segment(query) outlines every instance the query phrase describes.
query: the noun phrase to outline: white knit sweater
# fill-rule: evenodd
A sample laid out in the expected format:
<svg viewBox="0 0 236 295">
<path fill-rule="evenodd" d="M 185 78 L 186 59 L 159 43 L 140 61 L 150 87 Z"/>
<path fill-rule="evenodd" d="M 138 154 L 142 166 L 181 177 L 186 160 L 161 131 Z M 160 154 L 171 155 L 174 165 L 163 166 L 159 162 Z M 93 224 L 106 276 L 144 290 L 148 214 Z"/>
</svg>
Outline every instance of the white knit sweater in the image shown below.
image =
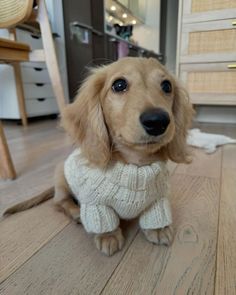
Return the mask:
<svg viewBox="0 0 236 295">
<path fill-rule="evenodd" d="M 82 156 L 78 148 L 65 160 L 64 173 L 69 186 L 80 205 L 81 209 L 81 220 L 87 232 L 94 233 L 103 233 L 115 230 L 119 225 L 119 217 L 125 219 L 131 219 L 139 216 L 140 227 L 144 229 L 153 229 L 162 228 L 171 224 L 172 221 L 168 198 L 169 194 L 169 178 L 167 168 L 165 162 L 157 162 L 150 165 L 138 167 L 132 164 L 124 164 L 120 162 L 111 162 L 106 169 L 102 169 L 89 167 L 87 160 Z"/>
</svg>

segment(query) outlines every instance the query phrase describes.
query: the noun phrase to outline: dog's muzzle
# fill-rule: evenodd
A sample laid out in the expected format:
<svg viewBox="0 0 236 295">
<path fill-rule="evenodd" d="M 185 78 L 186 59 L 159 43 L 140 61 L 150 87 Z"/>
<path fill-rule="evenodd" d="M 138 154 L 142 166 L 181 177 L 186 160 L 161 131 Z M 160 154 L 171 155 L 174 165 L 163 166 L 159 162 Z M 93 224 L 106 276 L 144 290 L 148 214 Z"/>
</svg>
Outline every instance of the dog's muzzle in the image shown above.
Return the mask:
<svg viewBox="0 0 236 295">
<path fill-rule="evenodd" d="M 143 127 L 148 134 L 154 136 L 158 136 L 164 133 L 166 130 L 170 122 L 170 118 L 168 113 L 162 109 L 158 108 L 155 108 L 147 110 L 140 115 L 140 121 Z"/>
</svg>

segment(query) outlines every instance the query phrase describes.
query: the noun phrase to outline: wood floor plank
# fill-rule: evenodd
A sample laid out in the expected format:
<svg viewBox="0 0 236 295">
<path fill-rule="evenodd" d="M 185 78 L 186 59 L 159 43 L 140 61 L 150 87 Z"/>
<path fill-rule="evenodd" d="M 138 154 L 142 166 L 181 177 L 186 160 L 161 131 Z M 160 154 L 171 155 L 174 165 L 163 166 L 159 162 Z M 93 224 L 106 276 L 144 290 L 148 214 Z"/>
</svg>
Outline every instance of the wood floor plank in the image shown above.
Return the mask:
<svg viewBox="0 0 236 295">
<path fill-rule="evenodd" d="M 170 161 L 167 162 L 167 167 L 169 171 L 170 175 L 172 175 L 176 169 L 177 165 L 177 163 Z"/>
<path fill-rule="evenodd" d="M 175 172 L 176 173 L 195 176 L 201 176 L 210 177 L 218 179 L 220 178 L 221 168 L 222 148 L 218 148 L 216 152 L 212 154 L 206 154 L 203 150 L 197 149 L 193 149 L 193 160 L 191 164 L 192 165 L 186 164 L 179 164 L 176 169 Z"/>
<path fill-rule="evenodd" d="M 53 186 L 53 176 L 56 165 L 67 157 L 73 148 L 70 141 L 63 131 L 57 127 L 58 122 L 54 120 L 47 120 L 47 121 L 32 123 L 27 128 L 23 128 L 20 126 L 13 126 L 9 122 L 6 126 L 8 141 L 10 147 L 17 173 L 17 178 L 13 181 L 0 181 L 0 216 L 6 208 L 17 203 L 28 199 L 48 189 Z"/>
<path fill-rule="evenodd" d="M 111 257 L 106 257 L 96 250 L 94 245 L 92 236 L 87 235 L 81 225 L 71 224 L 69 225 L 11 276 L 3 282 L 0 288 L 1 295 L 46 294 L 68 295 L 77 294 L 83 295 L 94 294 L 99 294 L 124 255 L 124 254 L 137 232 L 137 226 L 134 221 L 128 225 L 124 224 L 125 230 L 126 242 L 125 247 L 122 251 Z"/>
<path fill-rule="evenodd" d="M 31 209 L 8 217 L 0 222 L 0 274 L 0 283 L 4 280 L 40 249 L 44 245 L 66 226 L 71 221 L 63 214 L 56 211 L 51 201 L 50 201 Z"/>
<path fill-rule="evenodd" d="M 106 286 L 101 294 L 133 294 L 137 295 L 146 294 L 176 295 L 191 294 L 213 294 L 214 290 L 214 281 L 216 257 L 217 224 L 218 218 L 219 182 L 215 179 L 210 179 L 202 177 L 194 177 L 182 175 L 174 175 L 172 184 L 173 190 L 173 196 L 172 203 L 174 219 L 174 225 L 176 229 L 176 234 L 173 245 L 169 248 L 155 246 L 147 242 L 141 233 L 137 236 Z"/>
<path fill-rule="evenodd" d="M 53 181 L 54 183 L 53 177 L 56 165 L 65 158 L 65 156 L 67 153 L 67 148 L 52 152 L 52 155 L 51 152 L 48 159 L 44 159 L 44 163 L 38 166 L 38 168 L 28 172 L 20 176 L 14 181 L 5 182 L 1 187 L 0 194 L 0 215 L 8 208 L 13 205 L 22 201 L 29 199 L 46 190 L 53 186 Z"/>
<path fill-rule="evenodd" d="M 217 259 L 216 278 L 216 290 L 215 294 L 219 295 L 223 294 L 227 294 L 231 295 L 236 294 L 236 155 L 236 146 L 225 146 L 223 152 L 222 174 L 221 195 L 220 209 L 219 220 L 219 227 Z"/>
<path fill-rule="evenodd" d="M 218 243 L 217 247 L 217 220 L 219 204 L 219 193 L 222 149 L 211 155 L 207 155 L 201 150 L 196 150 L 196 157 L 190 166 L 169 163 L 170 172 L 175 174 L 173 178 L 173 195 L 172 204 L 176 234 L 174 243 L 170 249 L 155 246 L 147 242 L 134 224 L 126 230 L 127 239 L 126 248 L 120 253 L 111 258 L 104 257 L 95 248 L 92 240 L 79 225 L 69 224 L 68 219 L 62 214 L 54 211 L 49 202 L 28 211 L 15 215 L 8 220 L 9 224 L 0 223 L 0 275 L 3 282 L 0 287 L 0 293 L 4 295 L 43 294 L 101 294 L 157 294 L 164 295 L 181 294 L 214 294 L 221 295 L 235 294 L 236 268 L 235 241 L 236 207 L 235 199 L 236 191 L 236 151 L 234 145 L 223 147 L 223 164 Z M 13 128 L 11 123 L 6 123 L 4 127 L 19 175 L 18 179 L 13 182 L 0 182 L 0 210 L 17 201 L 26 199 L 51 186 L 54 167 L 59 160 L 66 156 L 70 143 L 63 132 L 57 129 L 55 121 L 31 123 L 27 129 L 18 126 Z M 236 137 L 235 126 L 200 124 L 200 128 L 207 132 L 220 133 Z M 218 251 L 216 263 L 216 247 Z"/>
</svg>

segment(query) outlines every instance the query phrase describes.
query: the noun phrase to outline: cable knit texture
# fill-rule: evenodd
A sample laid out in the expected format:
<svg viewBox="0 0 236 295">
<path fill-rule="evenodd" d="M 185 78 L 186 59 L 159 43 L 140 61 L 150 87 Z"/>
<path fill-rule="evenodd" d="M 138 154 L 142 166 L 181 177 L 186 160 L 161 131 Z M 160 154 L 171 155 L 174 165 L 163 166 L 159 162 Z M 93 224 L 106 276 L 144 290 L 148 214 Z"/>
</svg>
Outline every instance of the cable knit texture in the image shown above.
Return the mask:
<svg viewBox="0 0 236 295">
<path fill-rule="evenodd" d="M 80 205 L 81 209 L 81 220 L 87 232 L 94 233 L 103 233 L 115 230 L 119 225 L 119 217 L 125 219 L 131 219 L 139 216 L 139 220 L 141 228 L 146 229 L 153 229 L 162 228 L 171 224 L 172 221 L 170 208 L 168 199 L 169 195 L 169 174 L 165 163 L 160 161 L 152 164 L 140 167 L 132 164 L 126 164 L 119 162 L 111 162 L 106 169 L 103 169 L 91 167 L 86 159 L 82 157 L 79 149 L 76 149 L 65 161 L 64 171 L 65 177 L 69 186 Z"/>
</svg>

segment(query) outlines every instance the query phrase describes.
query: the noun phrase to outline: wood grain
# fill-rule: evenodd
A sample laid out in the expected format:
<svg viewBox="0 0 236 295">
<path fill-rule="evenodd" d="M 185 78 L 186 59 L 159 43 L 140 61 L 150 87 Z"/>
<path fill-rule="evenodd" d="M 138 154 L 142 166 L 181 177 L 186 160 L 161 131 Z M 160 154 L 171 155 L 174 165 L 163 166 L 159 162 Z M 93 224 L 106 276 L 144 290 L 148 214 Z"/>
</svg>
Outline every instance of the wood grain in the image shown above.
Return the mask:
<svg viewBox="0 0 236 295">
<path fill-rule="evenodd" d="M 182 164 L 178 165 L 175 171 L 175 173 L 190 175 L 195 176 L 204 176 L 218 179 L 220 178 L 221 170 L 221 160 L 222 152 L 221 148 L 218 148 L 216 152 L 212 154 L 206 154 L 204 150 L 198 149 L 192 149 L 192 157 L 193 161 L 190 165 L 186 164 Z"/>
<path fill-rule="evenodd" d="M 28 61 L 29 59 L 29 52 L 27 51 L 15 49 L 1 48 L 0 46 L 0 57 L 1 55 L 0 64 L 2 61 L 7 62 L 19 62 Z"/>
<path fill-rule="evenodd" d="M 102 294 L 168 294 L 213 294 L 216 257 L 217 226 L 218 216 L 219 184 L 217 180 L 200 177 L 194 177 L 182 175 L 175 175 L 173 178 L 173 195 L 172 204 L 174 216 L 174 224 L 176 231 L 175 239 L 173 244 L 170 248 L 160 247 L 151 244 L 146 241 L 141 233 L 138 235 L 130 247 L 127 253 L 104 289 Z"/>
<path fill-rule="evenodd" d="M 111 257 L 104 257 L 95 247 L 92 236 L 87 235 L 81 225 L 71 224 L 67 227 L 43 248 L 37 253 L 7 280 L 0 286 L 0 293 L 3 295 L 9 294 L 13 295 L 28 294 L 55 294 L 60 295 L 71 294 L 99 294 L 124 255 L 129 245 L 132 241 L 137 231 L 137 227 L 134 221 L 128 226 L 124 223 L 125 229 L 126 242 L 125 247 L 122 251 Z"/>
<path fill-rule="evenodd" d="M 4 39 L 6 38 L 0 38 L 0 47 L 11 49 L 16 49 L 26 51 L 30 51 L 30 48 L 28 44 L 23 43 L 14 41 L 15 40 Z"/>
<path fill-rule="evenodd" d="M 32 209 L 7 217 L 0 222 L 0 234 L 1 238 L 0 243 L 0 263 L 1 267 L 0 272 L 0 283 L 4 280 L 25 262 L 54 236 L 64 228 L 70 221 L 64 214 L 57 212 L 50 201 L 50 206 L 47 202 Z"/>
<path fill-rule="evenodd" d="M 224 149 L 223 154 L 221 192 L 219 227 L 217 259 L 216 280 L 216 290 L 215 294 L 219 295 L 224 294 L 236 294 L 236 253 L 235 249 L 236 241 L 236 229 L 235 231 L 236 222 L 236 159 L 235 155 L 236 151 L 236 147 L 232 145 L 233 146 L 225 146 Z"/>
</svg>

